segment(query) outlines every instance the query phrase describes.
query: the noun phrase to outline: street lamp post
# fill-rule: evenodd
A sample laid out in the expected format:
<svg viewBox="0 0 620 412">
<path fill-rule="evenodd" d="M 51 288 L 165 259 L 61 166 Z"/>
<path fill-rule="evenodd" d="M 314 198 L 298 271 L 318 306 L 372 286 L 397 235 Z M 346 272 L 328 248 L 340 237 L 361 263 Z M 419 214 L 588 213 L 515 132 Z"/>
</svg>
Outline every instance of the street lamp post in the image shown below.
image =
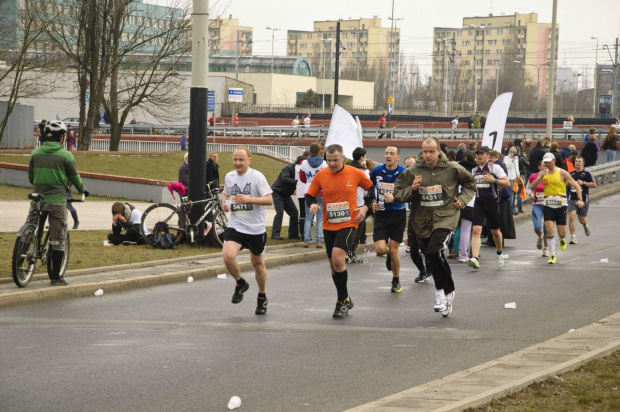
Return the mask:
<svg viewBox="0 0 620 412">
<path fill-rule="evenodd" d="M 549 66 L 550 62 L 546 61 L 545 63 L 539 65 L 533 64 L 523 64 L 526 65 L 533 66 L 537 68 L 537 85 L 536 104 L 536 116 L 538 119 L 539 113 L 539 100 L 540 80 L 540 68 L 544 66 Z M 515 60 L 514 63 L 518 63 L 521 64 L 521 62 Z"/>
<path fill-rule="evenodd" d="M 477 104 L 478 86 L 477 56 L 477 47 L 478 29 L 481 29 L 483 32 L 483 42 L 482 46 L 483 48 L 483 52 L 482 61 L 484 58 L 484 32 L 485 26 L 483 25 L 478 26 L 474 25 L 469 25 L 469 27 L 476 29 L 474 36 L 474 114 L 477 114 Z"/>
<path fill-rule="evenodd" d="M 574 106 L 574 110 L 576 114 L 577 111 L 577 103 L 578 95 L 579 87 L 578 89 L 579 83 L 579 76 L 580 78 L 581 74 L 575 74 L 577 75 L 573 75 L 577 78 L 576 81 L 576 88 Z"/>
<path fill-rule="evenodd" d="M 594 79 L 593 100 L 593 117 L 596 117 L 596 108 L 597 96 L 598 90 L 597 92 L 598 80 L 597 82 L 598 76 L 598 68 L 597 70 L 598 62 L 598 38 L 593 36 L 591 39 L 596 40 L 595 62 L 594 75 Z"/>
<path fill-rule="evenodd" d="M 266 27 L 267 30 L 271 30 L 272 32 L 272 43 L 271 64 L 271 74 L 270 72 L 271 84 L 272 86 L 270 92 L 270 110 L 272 105 L 273 85 L 273 80 L 274 60 L 274 43 L 275 31 L 279 31 L 282 29 L 278 28 Z"/>
<path fill-rule="evenodd" d="M 322 97 L 322 109 L 326 108 L 325 107 L 325 69 L 326 71 L 325 64 L 325 42 L 327 41 L 331 41 L 331 38 L 327 38 L 318 36 L 318 39 L 322 41 L 323 43 L 322 55 L 323 63 L 323 76 Z"/>
</svg>

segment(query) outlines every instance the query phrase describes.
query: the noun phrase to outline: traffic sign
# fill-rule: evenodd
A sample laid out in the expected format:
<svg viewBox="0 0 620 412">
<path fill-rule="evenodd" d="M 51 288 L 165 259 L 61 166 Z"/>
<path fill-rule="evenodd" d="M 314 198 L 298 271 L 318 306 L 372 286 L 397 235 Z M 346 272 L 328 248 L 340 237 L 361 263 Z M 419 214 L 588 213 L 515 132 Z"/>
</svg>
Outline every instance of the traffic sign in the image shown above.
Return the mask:
<svg viewBox="0 0 620 412">
<path fill-rule="evenodd" d="M 392 104 L 388 104 L 388 111 L 391 115 L 393 113 L 394 105 Z"/>
<path fill-rule="evenodd" d="M 229 102 L 237 102 L 242 103 L 243 101 L 243 89 L 241 88 L 229 88 L 228 91 L 228 98 Z"/>
<path fill-rule="evenodd" d="M 389 104 L 387 105 L 393 105 L 394 103 L 392 95 L 390 94 L 389 98 L 387 103 Z"/>
<path fill-rule="evenodd" d="M 208 106 L 207 108 L 208 112 L 214 112 L 215 110 L 215 91 L 211 90 L 209 90 L 208 93 Z"/>
</svg>

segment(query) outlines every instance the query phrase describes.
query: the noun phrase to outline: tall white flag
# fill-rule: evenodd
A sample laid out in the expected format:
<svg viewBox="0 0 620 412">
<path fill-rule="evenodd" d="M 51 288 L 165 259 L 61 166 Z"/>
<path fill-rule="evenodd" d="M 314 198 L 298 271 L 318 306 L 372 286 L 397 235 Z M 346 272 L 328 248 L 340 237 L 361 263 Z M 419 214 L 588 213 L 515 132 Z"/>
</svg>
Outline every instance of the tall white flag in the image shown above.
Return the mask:
<svg viewBox="0 0 620 412">
<path fill-rule="evenodd" d="M 358 119 L 353 118 L 351 114 L 346 110 L 339 106 L 335 105 L 330 124 L 326 141 L 326 146 L 333 144 L 340 144 L 343 148 L 344 154 L 348 159 L 352 159 L 352 154 L 355 148 L 359 147 L 363 147 L 361 125 Z"/>
<path fill-rule="evenodd" d="M 500 94 L 496 99 L 489 110 L 483 134 L 483 137 L 481 146 L 486 146 L 491 150 L 495 150 L 501 153 L 503 139 L 508 112 L 513 94 L 512 92 Z"/>
</svg>

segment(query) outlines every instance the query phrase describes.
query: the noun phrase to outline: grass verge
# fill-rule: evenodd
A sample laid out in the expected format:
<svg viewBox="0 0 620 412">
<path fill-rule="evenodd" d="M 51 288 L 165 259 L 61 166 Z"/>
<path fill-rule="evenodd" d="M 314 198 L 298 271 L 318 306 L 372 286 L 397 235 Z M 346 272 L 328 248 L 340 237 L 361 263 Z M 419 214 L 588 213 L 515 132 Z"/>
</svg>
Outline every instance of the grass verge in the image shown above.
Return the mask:
<svg viewBox="0 0 620 412">
<path fill-rule="evenodd" d="M 28 188 L 9 185 L 0 184 L 0 201 L 28 201 L 28 194 L 33 192 L 32 186 Z M 121 202 L 130 201 L 131 199 L 114 198 L 102 196 L 90 195 L 86 201 L 103 201 L 114 202 L 119 201 Z M 78 199 L 79 195 L 74 193 L 74 198 Z M 23 212 L 27 215 L 27 209 Z M 25 214 L 24 219 L 25 221 Z"/>
<path fill-rule="evenodd" d="M 103 154 L 85 153 L 74 153 L 75 160 L 79 171 L 160 180 L 177 181 L 179 167 L 183 162 L 184 151 L 159 154 L 120 154 L 112 152 Z M 262 155 L 253 154 L 251 167 L 262 172 L 271 184 L 275 181 L 285 163 Z M 234 169 L 232 161 L 232 152 L 220 152 L 218 163 L 220 167 L 219 171 L 222 184 L 225 175 Z M 0 162 L 28 165 L 30 155 L 10 154 L 0 154 Z"/>
<path fill-rule="evenodd" d="M 469 408 L 466 412 L 525 411 L 571 412 L 576 411 L 620 411 L 620 351 L 616 351 L 610 356 L 592 361 L 575 370 L 529 386 L 521 391 L 478 408 Z"/>
<path fill-rule="evenodd" d="M 167 250 L 155 249 L 148 245 L 103 247 L 103 242 L 107 237 L 108 231 L 76 231 L 70 230 L 70 241 L 71 245 L 69 265 L 68 270 L 91 268 L 134 263 L 188 256 L 196 256 L 208 254 L 221 254 L 221 249 L 206 246 L 202 244 L 180 244 L 178 248 Z M 16 237 L 15 233 L 6 233 L 0 233 L 0 277 L 11 277 L 12 253 Z M 271 227 L 267 227 L 268 242 L 267 246 L 298 242 L 297 240 L 284 240 L 280 241 L 271 239 Z M 46 267 L 38 267 L 36 273 L 46 273 Z M 287 233 L 288 227 L 282 227 L 282 233 Z"/>
</svg>

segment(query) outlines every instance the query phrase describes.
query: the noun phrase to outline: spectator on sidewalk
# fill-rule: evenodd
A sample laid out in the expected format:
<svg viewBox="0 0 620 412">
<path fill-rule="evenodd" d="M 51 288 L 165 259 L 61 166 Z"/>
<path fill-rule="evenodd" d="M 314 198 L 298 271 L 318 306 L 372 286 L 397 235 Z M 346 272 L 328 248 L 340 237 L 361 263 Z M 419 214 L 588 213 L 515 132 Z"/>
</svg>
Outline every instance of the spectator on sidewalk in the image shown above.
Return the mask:
<svg viewBox="0 0 620 412">
<path fill-rule="evenodd" d="M 112 206 L 112 214 L 113 218 L 112 225 L 112 233 L 108 235 L 108 240 L 111 245 L 132 245 L 143 244 L 144 242 L 140 232 L 140 228 L 142 213 L 132 205 L 128 203 L 115 202 Z"/>
<path fill-rule="evenodd" d="M 45 140 L 45 133 L 44 131 L 47 124 L 47 122 L 44 118 L 38 125 L 40 133 L 39 132 L 39 137 L 38 142 L 39 140 L 39 146 L 41 146 L 44 144 Z"/>
<path fill-rule="evenodd" d="M 181 151 L 186 151 L 187 149 L 187 145 L 188 139 L 185 131 L 183 131 L 181 137 L 180 141 Z"/>
<path fill-rule="evenodd" d="M 206 163 L 206 182 L 209 187 L 211 191 L 222 187 L 219 182 L 219 168 L 218 159 L 219 157 L 217 152 L 210 152 L 209 157 Z"/>
<path fill-rule="evenodd" d="M 185 187 L 186 188 L 188 188 L 189 184 L 189 176 L 188 157 L 188 153 L 186 152 L 184 156 L 184 161 L 178 170 L 178 182 L 182 183 Z"/>
<path fill-rule="evenodd" d="M 273 202 L 275 212 L 272 228 L 271 239 L 278 240 L 285 240 L 280 236 L 284 211 L 289 216 L 288 239 L 300 239 L 298 221 L 298 211 L 294 201 L 292 200 L 292 196 L 295 192 L 297 186 L 297 182 L 295 178 L 295 169 L 296 163 L 291 163 L 284 166 L 276 180 L 271 186 Z"/>
</svg>

